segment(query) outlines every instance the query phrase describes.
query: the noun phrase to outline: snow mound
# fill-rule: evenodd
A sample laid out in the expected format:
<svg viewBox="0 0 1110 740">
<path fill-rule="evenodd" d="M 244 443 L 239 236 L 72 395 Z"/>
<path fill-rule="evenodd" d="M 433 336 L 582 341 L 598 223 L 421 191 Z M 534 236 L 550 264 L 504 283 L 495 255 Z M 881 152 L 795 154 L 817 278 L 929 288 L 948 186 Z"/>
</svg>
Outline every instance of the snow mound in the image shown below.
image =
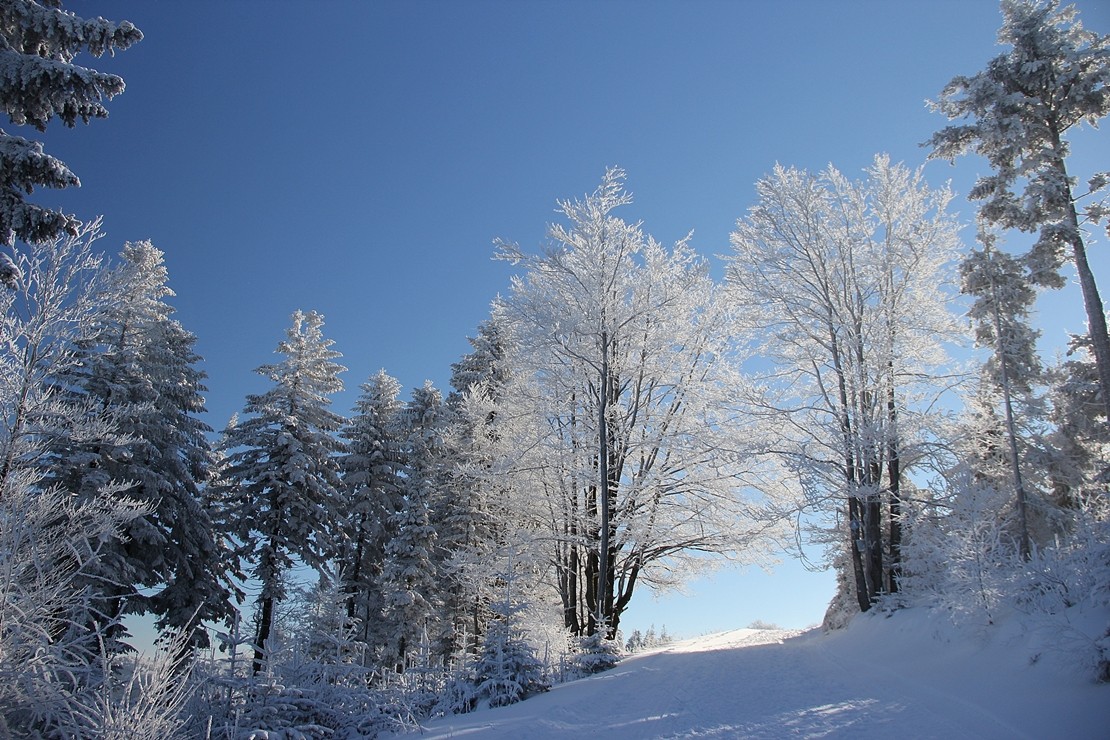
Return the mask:
<svg viewBox="0 0 1110 740">
<path fill-rule="evenodd" d="M 837 737 L 868 738 L 1044 738 L 1095 739 L 1110 737 L 1110 685 L 1096 684 L 1058 661 L 1042 659 L 1036 631 L 1018 620 L 985 634 L 956 630 L 934 612 L 922 609 L 859 617 L 845 630 L 835 633 L 742 629 L 699 637 L 628 658 L 608 672 L 556 687 L 550 692 L 506 708 L 487 710 L 426 723 L 422 738 L 563 738 L 604 737 L 608 739 Z"/>
</svg>

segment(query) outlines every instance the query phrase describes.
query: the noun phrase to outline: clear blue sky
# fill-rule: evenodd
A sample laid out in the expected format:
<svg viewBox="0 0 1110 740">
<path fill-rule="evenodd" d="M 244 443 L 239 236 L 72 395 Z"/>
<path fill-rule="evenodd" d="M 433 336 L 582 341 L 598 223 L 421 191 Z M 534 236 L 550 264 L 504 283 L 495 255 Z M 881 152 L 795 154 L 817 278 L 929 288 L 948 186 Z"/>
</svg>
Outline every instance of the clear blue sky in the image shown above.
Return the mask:
<svg viewBox="0 0 1110 740">
<path fill-rule="evenodd" d="M 44 141 L 82 178 L 82 189 L 36 196 L 84 217 L 105 215 L 105 249 L 114 252 L 127 240 L 151 239 L 166 254 L 180 322 L 196 335 L 209 377 L 208 424 L 218 429 L 265 383 L 252 369 L 269 360 L 295 308 L 320 310 L 349 370 L 335 409 L 346 414 L 366 377 L 383 366 L 409 389 L 429 378 L 442 388 L 495 295 L 506 290 L 511 268 L 490 260 L 495 236 L 533 247 L 542 243 L 557 200 L 592 192 L 607 165 L 622 165 L 637 202 L 623 213 L 665 243 L 694 230 L 694 247 L 707 256 L 725 253 L 735 220 L 753 203 L 754 182 L 778 162 L 817 170 L 829 163 L 854 176 L 880 151 L 914 167 L 925 162 L 920 143 L 945 122 L 924 107 L 954 74 L 974 74 L 993 55 L 1000 11 L 992 0 L 716 2 L 374 1 L 73 1 L 66 4 L 78 14 L 132 20 L 147 36 L 137 47 L 91 65 L 124 76 L 128 90 L 109 104 L 111 118 L 71 130 L 52 126 Z M 811 575 L 791 564 L 774 577 L 722 575 L 687 599 L 637 599 L 623 621 L 626 632 L 654 623 L 684 635 L 738 626 L 758 618 L 797 627 L 819 621 L 833 588 L 830 574 Z M 936 161 L 925 170 L 935 185 L 950 178 L 960 195 L 955 207 L 970 220 L 973 208 L 961 198 L 984 163 L 969 158 L 952 167 Z M 1074 161 L 1079 175 L 1110 168 L 1110 148 L 1102 133 L 1077 138 Z M 1051 331 L 1083 331 L 1083 312 L 1074 298 L 1064 299 Z M 1086 26 L 1110 33 L 1110 3 L 1078 1 Z M 1105 284 L 1110 274 L 1104 259 L 1094 267 Z"/>
</svg>

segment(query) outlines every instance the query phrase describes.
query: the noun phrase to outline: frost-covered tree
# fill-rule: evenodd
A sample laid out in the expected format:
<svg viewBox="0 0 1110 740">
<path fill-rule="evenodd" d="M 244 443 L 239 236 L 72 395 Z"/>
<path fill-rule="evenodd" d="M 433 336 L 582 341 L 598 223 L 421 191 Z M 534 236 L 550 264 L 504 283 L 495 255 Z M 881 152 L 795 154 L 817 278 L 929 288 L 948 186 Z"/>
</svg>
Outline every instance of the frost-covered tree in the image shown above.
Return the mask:
<svg viewBox="0 0 1110 740">
<path fill-rule="evenodd" d="M 233 589 L 224 573 L 230 559 L 216 532 L 199 488 L 207 482 L 214 459 L 206 435 L 211 429 L 197 417 L 204 411 L 204 372 L 196 367 L 201 359 L 194 351 L 196 338 L 179 324 L 166 300 L 172 296 L 162 252 L 148 242 L 126 243 L 121 253 L 121 264 L 112 270 L 104 286 L 105 305 L 94 318 L 90 334 L 77 343 L 74 365 L 54 371 L 52 381 L 71 404 L 84 406 L 93 414 L 114 419 L 119 439 L 91 439 L 65 434 L 55 435 L 44 463 L 49 479 L 79 497 L 95 496 L 106 481 L 125 487 L 129 497 L 150 511 L 129 524 L 125 538 L 102 546 L 93 587 L 104 599 L 103 611 L 112 621 L 127 613 L 154 613 L 164 631 L 188 631 L 199 645 L 207 642 L 206 632 L 198 627 L 201 620 L 229 620 L 233 610 L 230 601 Z"/>
<path fill-rule="evenodd" d="M 385 600 L 384 617 L 390 632 L 387 649 L 399 670 L 404 670 L 409 653 L 427 637 L 437 643 L 442 637 L 442 589 L 437 551 L 437 533 L 433 521 L 433 509 L 444 481 L 442 461 L 442 436 L 444 429 L 444 406 L 441 393 L 429 382 L 414 390 L 401 415 L 405 457 L 403 493 L 399 509 L 392 517 L 393 536 L 386 546 L 386 557 L 382 577 Z"/>
<path fill-rule="evenodd" d="M 453 390 L 447 399 L 450 406 L 460 402 L 463 395 L 472 388 L 478 389 L 487 397 L 496 398 L 507 382 L 508 374 L 505 359 L 505 341 L 504 332 L 495 319 L 491 318 L 478 325 L 477 335 L 467 339 L 473 349 L 450 367 L 452 371 L 450 381 Z"/>
<path fill-rule="evenodd" d="M 1036 351 L 1037 332 L 1028 323 L 1029 313 L 1035 298 L 1035 292 L 1026 278 L 1019 260 L 994 248 L 996 236 L 983 230 L 978 237 L 982 247 L 966 256 L 961 266 L 962 292 L 975 297 L 968 314 L 974 325 L 976 344 L 992 351 L 984 366 L 984 380 L 1000 396 L 1003 416 L 1000 424 L 988 423 L 972 443 L 979 451 L 980 464 L 976 466 L 981 477 L 993 477 L 990 470 L 992 459 L 997 457 L 997 436 L 1003 436 L 1007 472 L 1005 489 L 1013 489 L 1019 552 L 1027 560 L 1031 553 L 1028 477 L 1022 466 L 1024 441 L 1019 433 L 1022 420 L 1016 416 L 1023 409 L 1028 417 L 1035 402 L 1033 394 L 1041 375 L 1040 361 Z M 993 409 L 984 403 L 980 412 L 992 422 Z"/>
<path fill-rule="evenodd" d="M 562 602 L 565 627 L 575 634 L 614 633 L 638 583 L 672 584 L 700 553 L 736 554 L 744 546 L 745 514 L 739 490 L 752 470 L 738 446 L 745 436 L 724 408 L 730 385 L 726 326 L 705 264 L 683 240 L 669 250 L 612 213 L 632 200 L 623 187 L 624 171 L 610 168 L 597 190 L 584 199 L 559 203 L 568 223 L 550 227 L 551 245 L 535 256 L 502 242 L 499 255 L 525 267 L 494 315 L 505 331 L 509 379 L 500 402 L 496 426 L 501 465 L 511 481 L 518 520 L 546 530 L 554 582 Z"/>
<path fill-rule="evenodd" d="M 951 196 L 948 190 L 931 190 L 920 174 L 879 155 L 862 182 L 853 182 L 831 167 L 818 175 L 780 166 L 757 183 L 759 201 L 733 232 L 728 281 L 734 309 L 754 351 L 771 363 L 759 375 L 759 392 L 751 399 L 753 412 L 767 419 L 776 441 L 774 448 L 804 488 L 806 508 L 823 511 L 847 525 L 837 536 L 851 555 L 839 561 L 851 569 L 850 583 L 859 609 L 867 611 L 878 594 L 895 590 L 900 562 L 902 488 L 929 435 L 920 394 L 932 401 L 944 390 L 938 369 L 946 361 L 941 341 L 955 334 L 942 289 L 958 243 L 956 222 L 944 211 Z"/>
<path fill-rule="evenodd" d="M 319 313 L 296 311 L 292 316 L 292 324 L 276 351 L 284 357 L 280 362 L 260 366 L 256 371 L 273 383 L 272 388 L 261 395 L 248 395 L 244 411 L 249 417 L 226 430 L 220 446 L 227 452 L 221 498 L 228 509 L 226 516 L 242 546 L 241 551 L 253 564 L 252 574 L 260 583 L 258 628 L 255 643 L 254 673 L 264 669 L 276 604 L 286 596 L 285 575 L 297 559 L 326 576 L 330 559 L 337 554 L 343 534 L 338 526 L 343 508 L 336 454 L 343 448 L 337 436 L 344 419 L 330 410 L 330 396 L 343 388 L 339 375 L 345 368 L 333 361 L 341 356 L 323 336 L 323 318 Z"/>
<path fill-rule="evenodd" d="M 507 706 L 549 689 L 550 685 L 544 674 L 544 667 L 520 627 L 520 614 L 524 608 L 515 586 L 516 580 L 513 565 L 513 557 L 508 557 L 506 570 L 500 580 L 500 595 L 492 605 L 494 616 L 483 639 L 480 653 L 473 667 L 475 688 L 474 700 L 492 707 Z"/>
<path fill-rule="evenodd" d="M 95 57 L 125 49 L 142 39 L 142 33 L 128 21 L 117 23 L 100 18 L 85 20 L 61 8 L 61 0 L 10 0 L 0 4 L 0 102 L 12 125 L 30 125 L 42 132 L 55 117 L 68 127 L 108 115 L 104 102 L 125 90 L 121 77 L 76 65 L 75 60 L 83 51 Z M 40 143 L 0 130 L 0 243 L 11 245 L 17 239 L 30 243 L 50 240 L 63 232 L 76 233 L 78 225 L 76 219 L 57 210 L 29 203 L 25 197 L 37 187 L 63 188 L 80 184 L 76 175 L 57 159 L 45 153 Z"/>
<path fill-rule="evenodd" d="M 1051 454 L 1045 464 L 1055 500 L 1062 506 L 1075 506 L 1089 493 L 1104 489 L 1110 475 L 1107 462 L 1110 458 L 1110 426 L 1102 404 L 1098 372 L 1090 351 L 1089 336 L 1070 336 L 1068 349 L 1062 361 L 1048 371 L 1052 429 L 1047 440 Z"/>
<path fill-rule="evenodd" d="M 109 482 L 91 496 L 79 499 L 44 480 L 41 460 L 51 439 L 58 435 L 111 441 L 117 438 L 112 420 L 58 392 L 50 377 L 78 365 L 76 346 L 94 333 L 94 319 L 104 307 L 104 269 L 101 257 L 91 248 L 98 236 L 98 221 L 82 226 L 75 236 L 68 235 L 5 254 L 11 268 L 0 294 L 0 626 L 0 727 L 16 736 L 95 736 L 113 710 L 121 723 L 131 719 L 122 708 L 95 703 L 119 689 L 100 661 L 102 642 L 114 625 L 107 620 L 90 631 L 80 624 L 89 607 L 88 579 L 95 571 L 101 547 L 113 546 L 130 521 L 144 512 Z"/>
<path fill-rule="evenodd" d="M 94 334 L 94 318 L 103 309 L 105 270 L 102 257 L 93 251 L 93 245 L 100 237 L 98 220 L 82 226 L 75 236 L 66 236 L 3 255 L 11 266 L 0 292 L 0 305 L 3 309 L 0 337 L 2 341 L 0 382 L 3 426 L 3 456 L 0 460 L 0 487 L 5 486 L 10 474 L 39 460 L 50 435 L 65 432 L 76 434 L 79 427 L 90 439 L 115 433 L 103 417 L 94 417 L 71 405 L 48 381 L 50 377 L 76 367 L 75 346 Z"/>
<path fill-rule="evenodd" d="M 463 634 L 469 637 L 469 643 L 456 645 L 468 651 L 476 650 L 491 614 L 489 606 L 501 564 L 495 554 L 512 527 L 508 519 L 507 491 L 501 477 L 493 474 L 494 446 L 496 439 L 496 408 L 506 383 L 507 373 L 504 360 L 504 339 L 495 321 L 489 320 L 479 326 L 477 335 L 469 340 L 473 350 L 452 365 L 451 385 L 454 389 L 447 399 L 448 423 L 444 438 L 449 480 L 439 527 L 439 549 L 443 555 L 443 571 L 447 581 L 447 606 L 456 643 Z"/>
<path fill-rule="evenodd" d="M 1110 38 L 1083 29 L 1073 5 L 1060 9 L 1058 0 L 1002 0 L 1003 23 L 998 34 L 999 43 L 1012 48 L 991 60 L 984 70 L 970 77 L 958 76 L 948 83 L 933 107 L 949 119 L 967 121 L 945 127 L 930 138 L 931 156 L 950 160 L 969 151 L 987 158 L 994 172 L 979 179 L 968 198 L 981 202 L 980 217 L 991 225 L 1038 233 L 1038 239 L 1026 257 L 1031 278 L 1036 284 L 1059 288 L 1065 283 L 1059 269 L 1069 258 L 1075 268 L 1085 304 L 1089 337 L 1100 380 L 1103 407 L 1110 411 L 1110 343 L 1103 304 L 1088 259 L 1081 218 L 1097 222 L 1106 211 L 1101 203 L 1093 203 L 1080 214 L 1078 202 L 1085 194 L 1076 191 L 1076 178 L 1068 169 L 1069 145 L 1065 134 L 1084 123 L 1094 126 L 1110 112 Z M 1088 182 L 1090 193 L 1100 191 L 1110 180 L 1105 174 L 1095 174 Z"/>
<path fill-rule="evenodd" d="M 399 398 L 400 384 L 382 369 L 361 386 L 362 392 L 355 405 L 355 413 L 340 432 L 348 451 L 339 460 L 343 483 L 344 519 L 349 532 L 339 561 L 339 575 L 346 598 L 347 618 L 357 623 L 357 634 L 364 643 L 377 646 L 384 642 L 381 623 L 384 604 L 382 576 L 388 542 L 396 535 L 393 516 L 402 508 L 404 453 L 401 439 L 400 416 L 403 406 Z"/>
</svg>

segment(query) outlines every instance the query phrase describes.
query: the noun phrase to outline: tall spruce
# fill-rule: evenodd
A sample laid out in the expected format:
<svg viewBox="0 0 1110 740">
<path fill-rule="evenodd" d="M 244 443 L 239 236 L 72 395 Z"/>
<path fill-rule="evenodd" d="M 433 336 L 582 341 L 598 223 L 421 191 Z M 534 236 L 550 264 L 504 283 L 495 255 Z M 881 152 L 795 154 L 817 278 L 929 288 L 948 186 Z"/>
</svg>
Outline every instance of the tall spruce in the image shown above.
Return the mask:
<svg viewBox="0 0 1110 740">
<path fill-rule="evenodd" d="M 447 585 L 447 606 L 457 647 L 475 653 L 491 616 L 490 603 L 497 584 L 500 565 L 495 555 L 509 529 L 506 486 L 499 476 L 493 474 L 492 444 L 496 439 L 496 405 L 504 391 L 507 375 L 504 353 L 504 336 L 495 320 L 490 319 L 480 325 L 476 336 L 467 339 L 473 350 L 452 365 L 451 385 L 453 390 L 447 398 L 448 426 L 445 436 L 445 449 L 449 479 L 439 539 Z"/>
<path fill-rule="evenodd" d="M 1018 416 L 1020 409 L 1026 409 L 1041 374 L 1040 360 L 1036 352 L 1037 333 L 1028 323 L 1029 313 L 1035 298 L 1035 292 L 1027 280 L 1019 260 L 995 248 L 996 236 L 983 230 L 978 236 L 982 248 L 967 255 L 961 265 L 962 291 L 975 298 L 968 314 L 974 323 L 976 344 L 990 349 L 991 354 L 984 366 L 984 379 L 1001 397 L 1003 416 L 999 429 L 982 429 L 984 439 L 976 441 L 988 463 L 991 456 L 989 440 L 1001 433 L 1005 440 L 1005 454 L 1009 485 L 1013 489 L 1019 552 L 1024 559 L 1029 559 L 1031 551 L 1028 480 L 1023 471 L 1023 441 L 1018 432 L 1022 420 Z"/>
<path fill-rule="evenodd" d="M 67 127 L 109 115 L 103 101 L 124 91 L 124 81 L 116 75 L 99 72 L 74 63 L 79 54 L 87 53 L 95 57 L 126 49 L 143 38 L 142 33 L 129 22 L 112 22 L 99 17 L 87 21 L 61 8 L 58 0 L 19 0 L 0 3 L 0 104 L 12 125 L 29 125 L 44 132 L 49 122 L 58 117 Z M 41 143 L 0 130 L 0 243 L 11 245 L 17 239 L 30 243 L 47 241 L 65 232 L 77 234 L 78 221 L 60 210 L 27 202 L 26 196 L 39 186 L 62 188 L 81 185 L 77 176 L 61 161 L 45 153 Z"/>
<path fill-rule="evenodd" d="M 126 244 L 121 251 L 121 263 L 110 272 L 105 287 L 105 302 L 88 336 L 77 343 L 74 363 L 59 370 L 52 379 L 58 392 L 95 415 L 115 420 L 117 438 L 92 438 L 71 434 L 55 435 L 46 462 L 48 478 L 80 497 L 94 496 L 106 482 L 125 487 L 127 496 L 150 512 L 128 524 L 125 539 L 103 545 L 92 587 L 103 598 L 105 614 L 112 621 L 127 613 L 153 613 L 163 631 L 189 631 L 195 644 L 207 645 L 207 633 L 199 627 L 202 620 L 230 620 L 233 610 L 231 599 L 234 589 L 225 573 L 229 558 L 221 540 L 214 535 L 212 520 L 200 489 L 209 479 L 214 457 L 206 435 L 211 429 L 197 417 L 204 412 L 204 373 L 196 365 L 202 360 L 194 351 L 196 337 L 181 326 L 166 299 L 173 297 L 162 252 L 147 241 Z"/>
<path fill-rule="evenodd" d="M 333 361 L 341 356 L 322 335 L 323 317 L 315 312 L 295 311 L 286 338 L 276 347 L 283 360 L 260 366 L 256 371 L 272 382 L 272 388 L 261 395 L 248 395 L 244 411 L 249 417 L 226 430 L 220 446 L 227 452 L 221 498 L 229 509 L 226 516 L 242 546 L 240 552 L 253 563 L 252 575 L 260 582 L 253 671 L 258 674 L 266 665 L 276 604 L 287 596 L 284 575 L 299 560 L 327 577 L 329 561 L 338 553 L 343 533 L 337 526 L 343 511 L 337 456 L 343 446 L 336 436 L 344 420 L 329 409 L 331 395 L 343 389 L 339 374 L 346 369 Z"/>
<path fill-rule="evenodd" d="M 998 33 L 999 43 L 1012 48 L 988 62 L 985 69 L 971 77 L 955 76 L 932 107 L 951 120 L 968 120 L 939 130 L 926 144 L 932 148 L 931 157 L 950 160 L 970 151 L 986 157 L 994 173 L 980 177 L 968 197 L 980 202 L 980 217 L 990 225 L 1039 234 L 1026 259 L 1033 283 L 1058 289 L 1066 283 L 1059 269 L 1069 259 L 1075 267 L 1085 306 L 1090 344 L 1098 372 L 1103 407 L 1110 415 L 1110 344 L 1104 308 L 1088 259 L 1083 221 L 1097 222 L 1105 212 L 1101 203 L 1092 203 L 1081 212 L 1079 200 L 1100 190 L 1110 181 L 1105 174 L 1096 174 L 1088 181 L 1089 193 L 1076 191 L 1077 178 L 1068 170 L 1068 131 L 1085 123 L 1093 126 L 1110 112 L 1110 38 L 1083 29 L 1073 5 L 1060 9 L 1058 1 L 1002 0 L 1003 23 Z"/>
<path fill-rule="evenodd" d="M 438 645 L 446 638 L 442 617 L 442 586 L 437 555 L 437 534 L 433 509 L 441 493 L 440 489 L 444 481 L 442 459 L 442 436 L 444 429 L 444 408 L 441 394 L 429 381 L 413 390 L 411 400 L 406 404 L 401 416 L 405 453 L 405 477 L 400 508 L 392 517 L 393 536 L 386 546 L 386 559 L 382 576 L 385 593 L 384 617 L 390 631 L 388 648 L 398 670 L 404 670 L 413 650 L 426 639 Z"/>
<path fill-rule="evenodd" d="M 400 435 L 400 415 L 403 405 L 399 398 L 400 384 L 382 369 L 361 386 L 362 392 L 355 405 L 355 413 L 344 426 L 340 436 L 346 441 L 347 452 L 339 460 L 342 479 L 347 539 L 342 551 L 339 570 L 347 617 L 351 621 L 354 633 L 363 643 L 377 647 L 385 640 L 381 622 L 385 606 L 382 578 L 387 546 L 396 533 L 394 515 L 402 508 L 404 452 Z"/>
</svg>

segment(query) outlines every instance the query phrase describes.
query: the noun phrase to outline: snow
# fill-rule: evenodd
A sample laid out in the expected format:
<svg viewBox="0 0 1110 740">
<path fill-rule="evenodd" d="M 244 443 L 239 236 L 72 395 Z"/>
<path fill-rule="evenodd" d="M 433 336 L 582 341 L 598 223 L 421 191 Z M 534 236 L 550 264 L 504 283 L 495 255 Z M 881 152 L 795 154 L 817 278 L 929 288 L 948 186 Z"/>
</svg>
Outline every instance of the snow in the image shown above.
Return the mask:
<svg viewBox="0 0 1110 740">
<path fill-rule="evenodd" d="M 957 629 L 934 611 L 915 609 L 895 613 L 859 616 L 846 630 L 832 633 L 742 629 L 700 637 L 626 659 L 610 671 L 560 686 L 517 705 L 426 722 L 421 738 L 555 738 L 604 737 L 608 739 L 837 737 L 870 738 L 1063 738 L 1078 740 L 1110 737 L 1110 685 L 1098 684 L 1079 674 L 1066 655 L 1041 650 L 1044 636 L 1021 618 L 984 630 Z"/>
</svg>

